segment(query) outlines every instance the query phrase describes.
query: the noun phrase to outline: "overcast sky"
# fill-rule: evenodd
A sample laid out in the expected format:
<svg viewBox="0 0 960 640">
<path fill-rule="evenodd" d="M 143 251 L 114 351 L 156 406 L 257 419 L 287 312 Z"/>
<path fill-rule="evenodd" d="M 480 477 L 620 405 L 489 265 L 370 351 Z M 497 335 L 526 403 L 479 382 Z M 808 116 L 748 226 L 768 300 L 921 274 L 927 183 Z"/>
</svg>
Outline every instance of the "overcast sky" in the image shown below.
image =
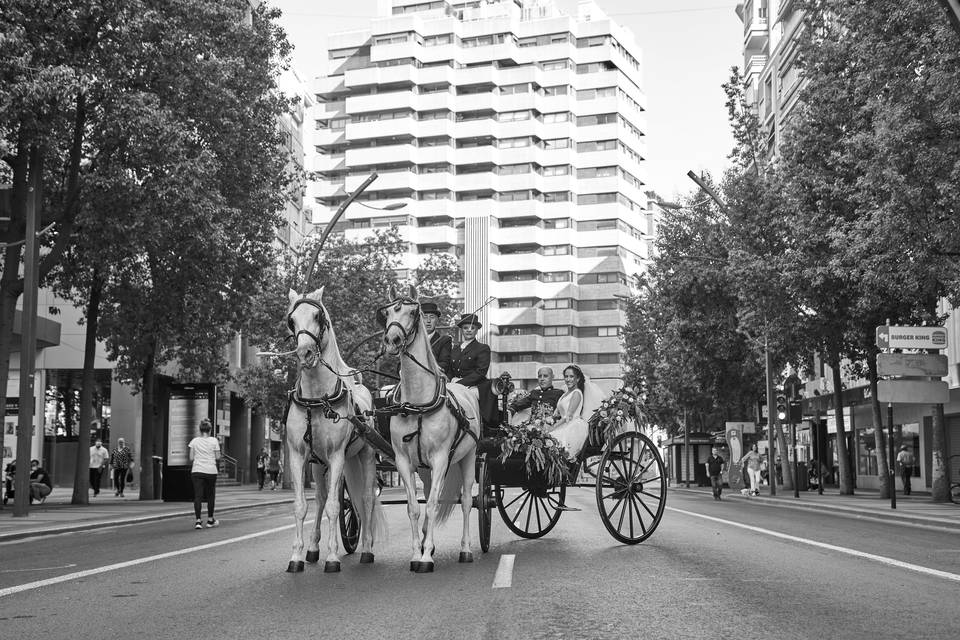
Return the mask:
<svg viewBox="0 0 960 640">
<path fill-rule="evenodd" d="M 721 85 L 728 79 L 731 66 L 742 67 L 743 26 L 734 10 L 737 3 L 717 0 L 595 0 L 601 9 L 614 20 L 632 31 L 641 50 L 643 89 L 647 97 L 647 166 L 649 185 L 669 201 L 695 187 L 685 175 L 688 169 L 709 171 L 718 177 L 728 165 L 727 157 L 732 145 Z M 267 0 L 284 12 L 282 23 L 294 47 L 293 66 L 308 81 L 325 72 L 327 34 L 367 28 L 377 12 L 377 0 Z M 556 0 L 557 6 L 575 16 L 577 0 Z"/>
</svg>

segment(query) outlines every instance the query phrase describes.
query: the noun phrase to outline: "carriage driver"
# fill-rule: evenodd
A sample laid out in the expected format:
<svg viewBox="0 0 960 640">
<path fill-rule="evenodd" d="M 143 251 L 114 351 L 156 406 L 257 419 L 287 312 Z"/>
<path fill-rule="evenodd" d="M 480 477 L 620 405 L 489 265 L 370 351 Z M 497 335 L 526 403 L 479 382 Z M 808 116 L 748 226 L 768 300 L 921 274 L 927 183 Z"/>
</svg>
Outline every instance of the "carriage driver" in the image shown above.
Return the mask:
<svg viewBox="0 0 960 640">
<path fill-rule="evenodd" d="M 491 356 L 490 347 L 476 340 L 476 336 L 481 324 L 476 314 L 466 312 L 457 323 L 461 330 L 463 342 L 452 346 L 450 374 L 451 381 L 467 387 L 473 387 L 477 389 L 481 419 L 484 424 L 496 424 L 498 418 L 496 397 L 491 388 L 491 381 L 487 377 Z"/>
<path fill-rule="evenodd" d="M 486 379 L 491 357 L 490 347 L 477 341 L 476 336 L 481 324 L 476 314 L 468 313 L 462 315 L 457 325 L 461 330 L 463 340 L 461 344 L 452 346 L 451 355 L 450 377 L 452 382 L 456 382 L 467 387 L 476 387 Z"/>
<path fill-rule="evenodd" d="M 427 332 L 427 337 L 434 356 L 441 371 L 449 380 L 451 376 L 451 360 L 452 340 L 450 336 L 441 334 L 436 330 L 440 319 L 440 310 L 435 302 L 421 302 L 420 307 L 422 319 Z"/>
</svg>

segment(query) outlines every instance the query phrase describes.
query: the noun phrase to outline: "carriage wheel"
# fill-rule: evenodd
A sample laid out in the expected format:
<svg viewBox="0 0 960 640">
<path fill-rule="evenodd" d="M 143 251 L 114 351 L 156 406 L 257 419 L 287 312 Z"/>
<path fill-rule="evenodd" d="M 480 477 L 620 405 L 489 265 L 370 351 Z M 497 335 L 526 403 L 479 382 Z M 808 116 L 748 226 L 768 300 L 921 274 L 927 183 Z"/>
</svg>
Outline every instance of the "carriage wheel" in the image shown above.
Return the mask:
<svg viewBox="0 0 960 640">
<path fill-rule="evenodd" d="M 478 510 L 478 522 L 480 547 L 483 552 L 489 552 L 492 520 L 492 508 L 494 503 L 493 490 L 490 480 L 490 474 L 486 455 L 480 459 L 477 471 L 477 482 L 478 490 L 474 505 Z"/>
<path fill-rule="evenodd" d="M 616 539 L 626 544 L 635 544 L 643 541 L 653 533 L 662 517 L 666 501 L 666 476 L 659 452 L 647 436 L 634 430 L 619 435 L 606 447 L 598 467 L 596 490 L 596 500 L 601 519 L 610 534 Z"/>
<path fill-rule="evenodd" d="M 350 498 L 349 493 L 345 487 L 345 483 L 341 482 L 339 492 L 340 505 L 339 524 L 341 538 L 344 548 L 346 554 L 353 554 L 358 546 L 360 535 L 360 521 L 359 516 Z"/>
<path fill-rule="evenodd" d="M 531 539 L 540 538 L 550 531 L 557 523 L 562 513 L 558 506 L 564 504 L 566 486 L 553 487 L 546 490 L 533 492 L 525 487 L 502 487 L 496 484 L 495 491 L 497 508 L 504 522 L 510 530 L 520 537 Z"/>
</svg>

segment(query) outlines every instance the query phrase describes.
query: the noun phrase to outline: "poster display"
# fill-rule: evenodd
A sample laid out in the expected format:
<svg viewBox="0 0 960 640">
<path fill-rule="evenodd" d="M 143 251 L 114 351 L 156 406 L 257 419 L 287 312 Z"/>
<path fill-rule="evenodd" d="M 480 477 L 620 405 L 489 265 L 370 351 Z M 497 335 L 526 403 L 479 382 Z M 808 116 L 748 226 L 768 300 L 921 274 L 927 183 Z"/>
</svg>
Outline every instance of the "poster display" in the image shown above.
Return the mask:
<svg viewBox="0 0 960 640">
<path fill-rule="evenodd" d="M 171 390 L 168 403 L 168 431 L 166 459 L 167 466 L 185 466 L 190 464 L 189 457 L 188 444 L 192 438 L 199 435 L 198 426 L 201 419 L 210 417 L 210 408 L 213 390 L 212 386 L 189 386 L 185 385 Z"/>
</svg>

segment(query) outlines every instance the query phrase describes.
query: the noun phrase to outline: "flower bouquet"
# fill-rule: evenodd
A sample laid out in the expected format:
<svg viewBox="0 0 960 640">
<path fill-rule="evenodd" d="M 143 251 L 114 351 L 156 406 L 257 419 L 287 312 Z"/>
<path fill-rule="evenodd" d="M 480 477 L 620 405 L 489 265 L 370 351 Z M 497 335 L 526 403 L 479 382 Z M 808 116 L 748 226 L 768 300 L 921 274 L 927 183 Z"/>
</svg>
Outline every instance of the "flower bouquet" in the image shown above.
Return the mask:
<svg viewBox="0 0 960 640">
<path fill-rule="evenodd" d="M 625 422 L 640 417 L 642 409 L 642 401 L 639 396 L 639 390 L 635 387 L 623 386 L 613 390 L 609 396 L 602 401 L 598 410 L 592 415 L 588 421 L 590 444 L 596 446 L 604 446 L 617 435 L 623 431 Z"/>
<path fill-rule="evenodd" d="M 523 458 L 528 479 L 542 479 L 549 486 L 558 486 L 568 479 L 568 458 L 566 450 L 548 431 L 555 421 L 548 410 L 540 412 L 530 419 L 515 425 L 503 425 L 502 432 L 500 460 L 502 464 L 515 455 Z"/>
</svg>

